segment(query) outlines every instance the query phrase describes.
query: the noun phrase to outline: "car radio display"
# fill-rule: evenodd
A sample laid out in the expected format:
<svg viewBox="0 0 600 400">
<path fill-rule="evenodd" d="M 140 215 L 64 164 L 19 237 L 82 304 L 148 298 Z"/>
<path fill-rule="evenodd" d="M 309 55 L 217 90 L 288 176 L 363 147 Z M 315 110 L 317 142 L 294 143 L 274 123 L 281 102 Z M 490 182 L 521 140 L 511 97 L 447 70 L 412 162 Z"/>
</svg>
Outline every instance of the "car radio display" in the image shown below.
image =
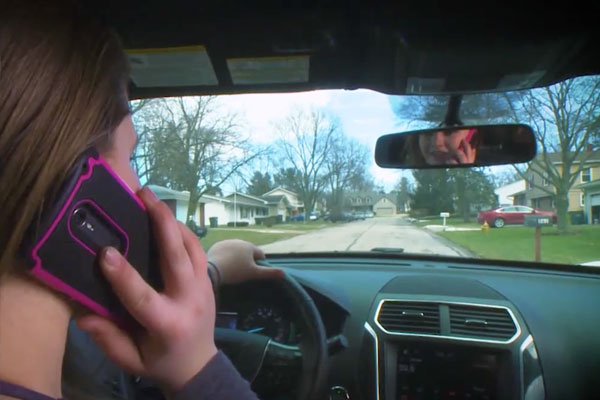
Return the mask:
<svg viewBox="0 0 600 400">
<path fill-rule="evenodd" d="M 474 400 L 479 399 L 492 400 L 496 397 L 500 358 L 498 354 L 451 347 L 434 348 L 417 346 L 400 346 L 398 350 L 397 363 L 396 400 L 431 399 L 463 399 Z"/>
</svg>

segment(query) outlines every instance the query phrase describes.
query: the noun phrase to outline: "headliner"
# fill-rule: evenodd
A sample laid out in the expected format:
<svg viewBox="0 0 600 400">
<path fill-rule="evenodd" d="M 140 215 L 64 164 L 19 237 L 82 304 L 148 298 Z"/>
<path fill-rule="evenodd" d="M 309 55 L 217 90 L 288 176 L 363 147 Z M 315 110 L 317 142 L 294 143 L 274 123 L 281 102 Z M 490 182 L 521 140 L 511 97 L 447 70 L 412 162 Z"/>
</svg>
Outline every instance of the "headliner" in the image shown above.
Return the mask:
<svg viewBox="0 0 600 400">
<path fill-rule="evenodd" d="M 83 1 L 93 12 L 100 15 L 120 33 L 126 49 L 153 49 L 153 55 L 165 48 L 201 45 L 212 77 L 202 82 L 184 81 L 176 83 L 168 78 L 140 83 L 135 70 L 131 91 L 132 98 L 185 95 L 296 91 L 331 88 L 349 89 L 366 88 L 389 94 L 450 94 L 510 90 L 544 86 L 575 76 L 600 73 L 597 45 L 600 33 L 593 18 L 600 14 L 599 3 L 580 6 L 571 2 L 559 9 L 550 9 L 540 3 L 521 1 L 517 7 L 457 9 L 452 2 L 428 3 L 373 2 L 367 6 L 358 1 L 326 0 L 257 1 L 231 0 L 185 2 L 174 0 L 168 2 L 152 0 L 125 2 L 113 0 L 99 1 Z M 241 68 L 264 68 L 263 72 L 243 80 L 231 62 L 242 58 Z M 267 59 L 292 60 L 275 67 L 260 63 Z M 168 73 L 183 76 L 186 72 L 174 67 Z M 292 70 L 276 70 L 282 65 L 292 65 Z M 281 75 L 269 82 L 268 74 Z"/>
</svg>

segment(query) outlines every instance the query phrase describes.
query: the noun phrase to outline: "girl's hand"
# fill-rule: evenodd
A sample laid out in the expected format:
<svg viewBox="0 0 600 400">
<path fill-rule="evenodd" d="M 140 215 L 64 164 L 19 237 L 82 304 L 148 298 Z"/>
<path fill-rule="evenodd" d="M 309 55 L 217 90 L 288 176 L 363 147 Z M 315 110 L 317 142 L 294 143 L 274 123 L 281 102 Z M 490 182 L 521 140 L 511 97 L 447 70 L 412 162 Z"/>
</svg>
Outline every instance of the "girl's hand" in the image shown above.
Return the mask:
<svg viewBox="0 0 600 400">
<path fill-rule="evenodd" d="M 469 129 L 461 129 L 453 132 L 448 138 L 447 148 L 448 148 L 451 158 L 449 160 L 448 164 L 471 164 L 475 162 L 476 150 L 467 139 L 471 138 L 469 134 L 472 131 Z"/>
<path fill-rule="evenodd" d="M 265 258 L 263 251 L 253 244 L 242 240 L 233 239 L 231 240 L 225 240 L 214 244 L 208 251 L 208 259 L 215 264 L 219 271 L 220 279 L 220 284 L 235 284 L 250 280 L 265 279 L 276 279 L 284 277 L 284 272 L 280 269 L 260 266 L 256 264 L 256 260 Z"/>
<path fill-rule="evenodd" d="M 157 199 L 149 189 L 145 188 L 139 192 L 151 219 L 158 246 L 159 262 L 165 287 L 163 292 L 158 293 L 144 281 L 133 267 L 116 250 L 109 248 L 102 252 L 99 260 L 104 275 L 127 310 L 145 329 L 141 332 L 133 334 L 122 329 L 108 319 L 95 315 L 82 316 L 77 322 L 80 328 L 90 333 L 109 358 L 132 374 L 149 377 L 161 383 L 167 392 L 172 393 L 177 391 L 209 362 L 217 351 L 214 341 L 215 311 L 215 300 L 207 272 L 206 256 L 195 235 L 175 219 L 168 207 Z"/>
<path fill-rule="evenodd" d="M 456 164 L 471 164 L 475 162 L 476 151 L 471 145 L 471 144 L 464 139 L 460 141 L 460 145 L 455 149 L 454 154 L 454 159 Z"/>
</svg>

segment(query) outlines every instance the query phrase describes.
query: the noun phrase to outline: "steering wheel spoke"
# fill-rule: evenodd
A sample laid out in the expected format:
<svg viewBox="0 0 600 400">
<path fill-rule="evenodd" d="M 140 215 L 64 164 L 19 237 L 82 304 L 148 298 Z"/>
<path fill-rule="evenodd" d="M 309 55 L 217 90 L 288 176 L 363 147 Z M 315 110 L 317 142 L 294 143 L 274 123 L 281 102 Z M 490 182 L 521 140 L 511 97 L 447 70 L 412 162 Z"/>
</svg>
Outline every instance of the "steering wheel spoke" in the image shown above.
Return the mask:
<svg viewBox="0 0 600 400">
<path fill-rule="evenodd" d="M 260 371 L 262 367 L 267 351 L 271 339 L 266 336 L 232 329 L 220 328 L 215 328 L 215 342 L 218 348 L 228 356 L 239 372 L 248 382 L 253 382 Z"/>
<path fill-rule="evenodd" d="M 266 351 L 263 365 L 266 367 L 274 367 L 297 368 L 302 367 L 302 352 L 299 346 L 288 345 L 273 341 L 269 341 Z"/>
</svg>

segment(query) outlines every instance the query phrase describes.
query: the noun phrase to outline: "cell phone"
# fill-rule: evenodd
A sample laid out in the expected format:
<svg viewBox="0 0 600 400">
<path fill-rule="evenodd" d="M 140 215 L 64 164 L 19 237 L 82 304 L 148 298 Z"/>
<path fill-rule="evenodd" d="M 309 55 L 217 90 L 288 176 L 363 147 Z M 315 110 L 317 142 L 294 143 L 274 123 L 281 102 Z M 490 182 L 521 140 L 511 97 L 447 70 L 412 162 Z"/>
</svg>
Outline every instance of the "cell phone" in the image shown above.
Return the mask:
<svg viewBox="0 0 600 400">
<path fill-rule="evenodd" d="M 130 318 L 99 269 L 97 255 L 105 246 L 112 246 L 119 250 L 129 262 L 151 286 L 159 290 L 163 287 L 157 263 L 156 248 L 149 218 L 143 203 L 93 148 L 86 152 L 78 159 L 55 199 L 32 224 L 20 249 L 30 274 L 45 284 L 64 294 L 94 312 L 122 324 L 131 322 Z"/>
<path fill-rule="evenodd" d="M 473 146 L 473 145 L 472 141 L 477 132 L 477 129 L 473 128 L 471 128 L 467 134 L 466 138 L 465 136 L 465 141 L 471 145 Z M 466 153 L 467 150 L 463 144 L 462 143 L 460 147 L 462 151 Z"/>
</svg>

